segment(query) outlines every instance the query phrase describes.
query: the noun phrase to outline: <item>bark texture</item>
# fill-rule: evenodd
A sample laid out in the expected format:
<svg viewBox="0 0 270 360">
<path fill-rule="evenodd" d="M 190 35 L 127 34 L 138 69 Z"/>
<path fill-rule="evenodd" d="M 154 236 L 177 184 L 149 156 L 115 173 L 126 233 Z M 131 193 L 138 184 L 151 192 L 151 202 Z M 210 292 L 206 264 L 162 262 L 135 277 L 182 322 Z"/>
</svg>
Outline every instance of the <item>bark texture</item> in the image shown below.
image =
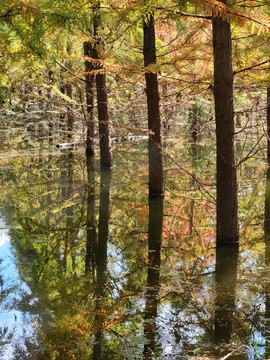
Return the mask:
<svg viewBox="0 0 270 360">
<path fill-rule="evenodd" d="M 269 163 L 270 161 L 270 86 L 268 87 L 267 88 L 267 159 Z"/>
<path fill-rule="evenodd" d="M 99 60 L 101 60 L 97 66 L 96 84 L 98 116 L 99 130 L 100 161 L 101 167 L 110 168 L 112 164 L 111 163 L 110 135 L 109 122 L 108 103 L 107 99 L 106 78 L 106 74 L 103 68 L 101 61 L 102 61 L 104 45 L 98 34 L 98 30 L 101 24 L 100 9 L 100 2 L 98 1 L 95 9 L 95 13 L 93 21 L 94 33 L 94 37 L 96 41 L 95 46 L 95 52 L 94 57 Z"/>
<path fill-rule="evenodd" d="M 109 121 L 108 104 L 107 100 L 106 79 L 106 74 L 101 72 L 96 75 L 97 96 L 98 110 L 99 136 L 100 148 L 100 157 L 101 167 L 111 167 L 111 159 L 110 138 Z"/>
<path fill-rule="evenodd" d="M 93 114 L 94 106 L 94 72 L 93 74 L 94 67 L 92 62 L 86 59 L 85 60 L 85 76 L 86 98 L 87 117 L 86 126 L 87 130 L 86 143 L 86 155 L 94 155 L 94 133 L 95 127 Z M 92 43 L 87 41 L 88 42 L 84 42 L 84 56 L 90 58 L 94 58 L 94 52 L 93 48 Z"/>
<path fill-rule="evenodd" d="M 74 114 L 73 109 L 71 104 L 68 105 L 67 120 L 67 126 L 68 132 L 67 137 L 68 135 L 68 141 L 71 141 L 72 139 L 74 124 Z M 67 95 L 71 100 L 73 96 L 73 91 L 72 84 L 68 83 L 66 86 L 66 91 Z"/>
<path fill-rule="evenodd" d="M 214 73 L 214 85 L 215 107 L 217 154 L 217 243 L 236 243 L 239 241 L 238 218 L 237 187 L 237 180 L 235 163 L 234 144 L 234 128 L 233 105 L 233 79 L 232 62 L 231 31 L 229 21 L 220 17 L 215 17 L 212 22 L 213 26 Z"/>
<path fill-rule="evenodd" d="M 159 103 L 158 78 L 157 73 L 148 71 L 145 73 L 148 116 L 148 128 L 150 132 L 148 145 L 149 157 L 149 195 L 162 195 L 164 191 L 163 168 L 162 149 L 161 126 Z M 144 21 L 144 42 L 143 46 L 144 62 L 145 68 L 151 64 L 156 64 L 155 28 L 154 17 L 153 15 L 149 15 L 148 21 Z"/>
</svg>

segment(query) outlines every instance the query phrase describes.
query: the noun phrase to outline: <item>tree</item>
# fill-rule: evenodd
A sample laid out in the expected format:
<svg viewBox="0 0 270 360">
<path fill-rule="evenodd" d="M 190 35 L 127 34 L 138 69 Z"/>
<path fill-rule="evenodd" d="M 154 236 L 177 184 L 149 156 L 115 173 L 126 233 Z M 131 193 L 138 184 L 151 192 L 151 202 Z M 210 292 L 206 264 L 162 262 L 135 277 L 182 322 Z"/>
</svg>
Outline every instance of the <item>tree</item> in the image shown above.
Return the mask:
<svg viewBox="0 0 270 360">
<path fill-rule="evenodd" d="M 92 62 L 86 58 L 85 61 L 85 80 L 86 100 L 87 118 L 86 125 L 87 129 L 86 142 L 86 153 L 89 155 L 94 155 L 94 138 L 95 128 L 93 112 L 94 106 L 94 68 Z M 94 58 L 94 50 L 91 41 L 85 41 L 83 45 L 84 47 L 84 56 L 90 58 Z"/>
<path fill-rule="evenodd" d="M 268 164 L 270 161 L 270 86 L 268 86 L 267 89 L 267 158 Z"/>
<path fill-rule="evenodd" d="M 213 17 L 212 23 L 213 29 L 214 74 L 215 119 L 216 123 L 217 164 L 216 174 L 217 184 L 217 243 L 233 243 L 238 242 L 239 238 L 238 221 L 237 184 L 234 150 L 234 127 L 233 104 L 233 81 L 232 58 L 232 45 L 230 23 L 227 15 L 223 16 L 218 15 Z"/>
<path fill-rule="evenodd" d="M 94 120 L 93 116 L 94 100 L 94 77 L 96 80 L 97 106 L 98 113 L 99 133 L 100 157 L 101 167 L 111 167 L 110 133 L 109 128 L 109 119 L 107 95 L 106 84 L 106 72 L 104 71 L 102 63 L 104 50 L 104 42 L 100 35 L 101 20 L 100 9 L 100 2 L 98 1 L 94 7 L 92 16 L 93 28 L 88 30 L 92 40 L 84 42 L 85 67 L 86 75 L 85 79 L 86 81 L 86 92 L 87 112 L 88 116 L 87 123 L 87 131 L 86 152 L 89 156 L 94 154 Z"/>
<path fill-rule="evenodd" d="M 161 128 L 161 124 L 159 104 L 159 97 L 158 84 L 157 71 L 152 68 L 156 65 L 155 29 L 154 14 L 151 12 L 146 15 L 143 26 L 144 34 L 143 52 L 144 56 L 144 65 L 146 69 L 145 75 L 148 117 L 148 122 L 149 138 L 148 142 L 149 162 L 149 195 L 162 195 L 164 191 L 163 168 L 162 151 Z"/>
</svg>

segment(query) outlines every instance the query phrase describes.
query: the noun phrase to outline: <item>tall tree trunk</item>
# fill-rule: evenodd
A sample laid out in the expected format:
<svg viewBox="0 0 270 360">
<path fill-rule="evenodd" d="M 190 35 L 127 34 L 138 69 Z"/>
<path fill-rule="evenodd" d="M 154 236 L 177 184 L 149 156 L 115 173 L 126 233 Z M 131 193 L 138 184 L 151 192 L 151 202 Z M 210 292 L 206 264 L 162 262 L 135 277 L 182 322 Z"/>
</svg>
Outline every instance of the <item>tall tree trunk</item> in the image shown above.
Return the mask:
<svg viewBox="0 0 270 360">
<path fill-rule="evenodd" d="M 67 120 L 67 128 L 68 132 L 67 137 L 68 137 L 68 141 L 71 141 L 72 139 L 74 124 L 74 114 L 71 103 L 68 105 Z M 66 91 L 67 95 L 71 100 L 73 95 L 73 90 L 71 82 L 66 85 Z"/>
<path fill-rule="evenodd" d="M 86 155 L 94 155 L 94 135 L 95 127 L 93 114 L 94 104 L 94 74 L 93 72 L 94 68 L 93 63 L 86 58 L 85 61 L 85 73 L 86 95 L 87 117 L 86 128 L 87 126 L 86 147 Z M 88 42 L 84 42 L 84 56 L 90 58 L 94 58 L 93 46 L 91 42 L 87 41 Z"/>
<path fill-rule="evenodd" d="M 110 142 L 109 119 L 108 106 L 106 84 L 106 74 L 100 61 L 97 67 L 96 83 L 98 115 L 99 131 L 100 160 L 101 167 L 111 167 L 111 155 Z M 93 22 L 94 26 L 94 37 L 96 41 L 95 48 L 95 55 L 97 59 L 102 60 L 103 55 L 104 45 L 102 41 L 99 37 L 98 30 L 101 22 L 100 15 L 100 2 L 98 2 L 95 8 L 95 13 Z"/>
<path fill-rule="evenodd" d="M 214 71 L 214 85 L 215 107 L 216 129 L 217 153 L 217 243 L 237 243 L 239 239 L 238 220 L 237 183 L 234 148 L 234 129 L 233 106 L 233 80 L 232 61 L 231 32 L 228 20 L 218 16 L 213 18 L 212 24 L 213 28 Z"/>
<path fill-rule="evenodd" d="M 149 161 L 149 195 L 162 195 L 164 190 L 163 169 L 162 151 L 161 128 L 161 124 L 159 104 L 158 82 L 157 73 L 148 71 L 145 73 L 148 116 L 148 129 L 150 130 L 148 143 Z M 143 26 L 144 30 L 144 41 L 143 46 L 144 62 L 145 68 L 151 64 L 156 64 L 155 28 L 154 18 L 154 14 L 149 14 L 148 20 L 144 22 Z"/>
<path fill-rule="evenodd" d="M 59 126 L 60 138 L 60 142 L 63 141 L 65 141 L 65 123 L 66 113 L 61 107 L 59 117 Z M 60 87 L 60 92 L 63 94 L 65 94 L 65 90 L 66 90 L 64 83 L 64 81 L 62 77 L 60 77 L 61 86 Z M 61 101 L 62 103 L 62 100 Z"/>
<path fill-rule="evenodd" d="M 48 109 L 46 110 L 49 110 L 51 106 L 51 98 L 52 100 L 51 88 L 53 81 L 53 74 L 51 70 L 50 70 L 48 74 L 49 84 L 48 91 L 47 89 Z M 50 118 L 48 126 L 48 136 L 49 144 L 51 145 L 53 142 L 53 122 L 51 118 Z"/>
<path fill-rule="evenodd" d="M 111 167 L 111 158 L 110 141 L 109 120 L 108 105 L 107 101 L 106 78 L 106 74 L 101 72 L 96 75 L 97 94 L 98 112 L 99 131 L 100 153 L 100 161 L 102 167 Z"/>
<path fill-rule="evenodd" d="M 267 89 L 267 159 L 269 163 L 270 161 L 270 86 L 268 86 Z"/>
</svg>

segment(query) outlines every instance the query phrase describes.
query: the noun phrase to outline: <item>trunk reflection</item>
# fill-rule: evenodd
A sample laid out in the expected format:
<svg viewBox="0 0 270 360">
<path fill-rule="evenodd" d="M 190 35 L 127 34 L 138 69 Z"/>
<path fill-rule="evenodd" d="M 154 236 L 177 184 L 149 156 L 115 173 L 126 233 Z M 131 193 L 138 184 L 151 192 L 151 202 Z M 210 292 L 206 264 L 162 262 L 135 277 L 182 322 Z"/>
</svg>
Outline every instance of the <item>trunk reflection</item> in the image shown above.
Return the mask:
<svg viewBox="0 0 270 360">
<path fill-rule="evenodd" d="M 270 168 L 268 165 L 267 172 L 266 180 L 265 199 L 265 214 L 264 225 L 265 245 L 265 261 L 266 271 L 269 271 L 270 261 Z M 270 346 L 269 342 L 270 334 L 270 287 L 268 281 L 265 284 L 265 328 L 264 335 L 267 340 L 265 348 L 265 355 L 268 359 L 270 355 Z M 268 152 L 270 153 L 269 149 Z"/>
<path fill-rule="evenodd" d="M 110 208 L 110 195 L 111 175 L 111 171 L 108 169 L 101 169 L 100 199 L 99 214 L 98 237 L 96 256 L 96 291 L 95 295 L 96 301 L 96 305 L 95 309 L 96 313 L 94 324 L 94 329 L 97 329 L 95 336 L 95 341 L 93 349 L 93 359 L 98 360 L 102 358 L 102 350 L 103 328 L 105 320 L 104 302 L 104 298 L 106 295 L 107 273 L 107 248 L 109 228 Z"/>
<path fill-rule="evenodd" d="M 217 343 L 226 343 L 230 342 L 232 336 L 233 320 L 233 315 L 235 310 L 235 306 L 237 271 L 237 267 L 239 251 L 238 245 L 233 245 L 229 246 L 218 246 L 216 250 L 216 279 L 215 277 L 216 285 L 215 314 L 214 341 Z"/>
<path fill-rule="evenodd" d="M 149 197 L 149 217 L 148 240 L 148 265 L 147 288 L 145 296 L 146 300 L 144 322 L 144 334 L 149 343 L 144 346 L 143 357 L 144 360 L 152 359 L 152 355 L 157 353 L 156 337 L 157 327 L 156 321 L 157 315 L 157 310 L 159 299 L 160 275 L 160 270 L 161 256 L 160 258 L 162 235 L 163 213 L 163 197 Z"/>
<path fill-rule="evenodd" d="M 87 177 L 88 181 L 87 186 L 87 202 L 86 225 L 86 246 L 85 269 L 85 273 L 88 274 L 91 272 L 94 277 L 94 271 L 96 263 L 96 257 L 97 237 L 95 215 L 95 177 L 94 158 L 89 156 L 87 158 Z"/>
</svg>

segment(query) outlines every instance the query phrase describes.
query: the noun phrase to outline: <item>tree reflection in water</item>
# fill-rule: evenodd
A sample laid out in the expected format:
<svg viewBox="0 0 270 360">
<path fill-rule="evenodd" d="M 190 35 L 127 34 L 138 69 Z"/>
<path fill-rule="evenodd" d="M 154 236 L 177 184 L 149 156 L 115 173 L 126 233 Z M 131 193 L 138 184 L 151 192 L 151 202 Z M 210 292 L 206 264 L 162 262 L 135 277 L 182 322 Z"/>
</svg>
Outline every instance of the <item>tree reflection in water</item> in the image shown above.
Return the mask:
<svg viewBox="0 0 270 360">
<path fill-rule="evenodd" d="M 216 344 L 225 343 L 229 343 L 232 337 L 233 325 L 233 317 L 235 310 L 236 287 L 237 275 L 237 268 L 239 252 L 239 247 L 237 243 L 236 245 L 230 245 L 218 246 L 216 250 L 216 258 L 215 275 L 216 287 L 215 310 L 214 340 Z"/>
<path fill-rule="evenodd" d="M 102 346 L 103 330 L 105 319 L 103 305 L 106 294 L 107 276 L 107 255 L 108 241 L 109 229 L 110 207 L 110 194 L 111 178 L 112 174 L 110 169 L 101 169 L 100 194 L 99 216 L 98 233 L 98 240 L 96 250 L 96 292 L 95 290 L 96 305 L 95 309 L 96 313 L 93 326 L 96 330 L 93 351 L 93 359 L 98 360 L 102 359 Z"/>
<path fill-rule="evenodd" d="M 265 246 L 265 263 L 266 269 L 270 270 L 270 167 L 268 163 L 266 179 L 265 200 L 265 219 L 264 224 Z M 265 284 L 265 326 L 264 335 L 266 340 L 265 353 L 266 358 L 270 358 L 270 287 L 268 281 Z"/>
<path fill-rule="evenodd" d="M 12 158 L 2 165 L 2 195 L 0 204 L 7 226 L 21 279 L 42 303 L 45 310 L 37 315 L 37 330 L 41 335 L 47 351 L 39 355 L 39 359 L 67 358 L 86 359 L 144 359 L 175 360 L 196 357 L 218 359 L 244 344 L 246 348 L 232 355 L 231 360 L 256 359 L 254 343 L 259 340 L 256 350 L 267 359 L 269 352 L 268 348 L 270 308 L 269 291 L 269 225 L 270 203 L 267 190 L 265 204 L 265 240 L 261 223 L 257 234 L 251 226 L 249 235 L 241 237 L 241 252 L 239 258 L 237 286 L 236 279 L 238 248 L 220 247 L 216 250 L 216 267 L 213 241 L 214 207 L 203 201 L 199 187 L 205 165 L 199 155 L 204 149 L 195 144 L 190 149 L 192 178 L 176 171 L 167 181 L 168 188 L 165 200 L 158 198 L 149 198 L 149 211 L 147 205 L 147 153 L 141 157 L 124 147 L 123 157 L 129 162 L 133 161 L 132 166 L 123 166 L 123 160 L 118 157 L 113 176 L 113 186 L 110 191 L 111 172 L 102 171 L 99 177 L 98 162 L 75 153 L 52 156 L 21 158 Z M 263 212 L 264 188 L 263 182 L 246 195 L 253 199 L 246 207 L 248 211 L 254 210 L 249 216 L 260 221 L 255 206 L 261 200 Z M 118 175 L 121 167 L 124 176 Z M 136 169 L 138 162 L 143 167 Z"/>
<path fill-rule="evenodd" d="M 145 337 L 147 338 L 148 342 L 144 347 L 143 356 L 144 360 L 152 359 L 152 354 L 157 354 L 156 338 L 157 324 L 156 326 L 157 311 L 159 300 L 160 276 L 161 255 L 160 254 L 161 250 L 163 215 L 163 197 L 157 196 L 159 197 L 149 197 L 149 216 L 148 239 L 148 262 L 147 285 L 145 299 L 144 332 Z"/>
</svg>

